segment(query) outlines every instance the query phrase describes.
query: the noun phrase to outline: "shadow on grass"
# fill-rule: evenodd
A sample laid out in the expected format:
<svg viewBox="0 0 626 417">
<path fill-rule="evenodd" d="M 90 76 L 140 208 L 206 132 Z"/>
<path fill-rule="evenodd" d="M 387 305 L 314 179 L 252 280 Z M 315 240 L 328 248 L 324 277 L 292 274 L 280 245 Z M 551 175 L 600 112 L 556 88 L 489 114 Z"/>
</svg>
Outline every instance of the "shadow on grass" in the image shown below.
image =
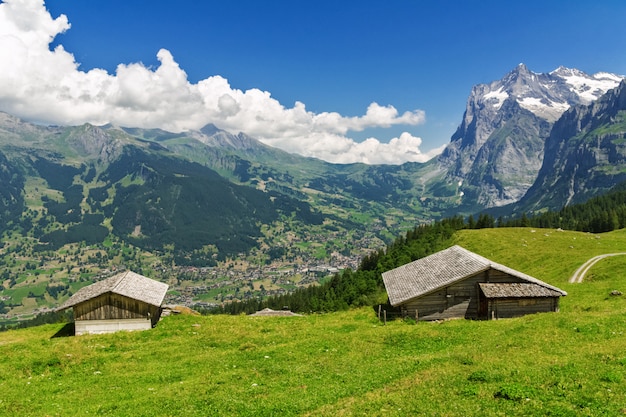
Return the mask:
<svg viewBox="0 0 626 417">
<path fill-rule="evenodd" d="M 396 319 L 403 318 L 403 315 L 400 307 L 394 307 L 387 303 L 385 304 L 379 304 L 372 306 L 373 309 L 377 316 L 380 321 L 384 321 L 385 319 L 390 320 Z"/>
<path fill-rule="evenodd" d="M 58 331 L 50 338 L 70 337 L 75 335 L 75 327 L 74 323 L 67 323 Z"/>
</svg>

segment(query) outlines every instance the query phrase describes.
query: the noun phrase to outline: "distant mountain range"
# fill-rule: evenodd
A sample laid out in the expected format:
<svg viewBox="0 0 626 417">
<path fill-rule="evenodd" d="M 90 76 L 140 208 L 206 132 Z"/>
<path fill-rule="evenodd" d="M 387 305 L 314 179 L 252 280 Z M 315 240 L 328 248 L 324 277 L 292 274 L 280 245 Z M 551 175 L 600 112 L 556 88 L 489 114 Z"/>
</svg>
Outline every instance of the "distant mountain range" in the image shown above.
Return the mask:
<svg viewBox="0 0 626 417">
<path fill-rule="evenodd" d="M 621 76 L 605 73 L 590 75 L 563 67 L 546 74 L 534 73 L 521 64 L 502 79 L 473 87 L 462 121 L 442 155 L 428 162 L 393 165 L 333 164 L 272 149 L 244 133 L 233 135 L 210 124 L 196 132 L 172 133 L 161 130 L 87 125 L 71 127 L 39 126 L 0 112 L 0 230 L 6 233 L 14 231 L 34 238 L 40 250 L 53 250 L 71 241 L 98 242 L 110 234 L 148 250 L 174 252 L 178 262 L 203 263 L 251 251 L 282 248 L 297 257 L 293 239 L 303 242 L 324 241 L 328 251 L 353 252 L 391 238 L 421 222 L 456 214 L 469 214 L 492 208 L 502 215 L 555 208 L 597 195 L 626 179 L 626 123 L 624 83 Z"/>
</svg>

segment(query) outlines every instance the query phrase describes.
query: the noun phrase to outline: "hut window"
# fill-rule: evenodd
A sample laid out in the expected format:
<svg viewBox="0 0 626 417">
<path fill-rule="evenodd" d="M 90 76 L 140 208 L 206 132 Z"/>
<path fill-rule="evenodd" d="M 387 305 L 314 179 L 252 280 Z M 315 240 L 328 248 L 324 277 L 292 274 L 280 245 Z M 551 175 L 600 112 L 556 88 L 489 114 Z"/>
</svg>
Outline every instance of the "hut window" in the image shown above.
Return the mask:
<svg viewBox="0 0 626 417">
<path fill-rule="evenodd" d="M 527 306 L 534 305 L 538 302 L 537 301 L 536 299 L 520 299 L 518 303 L 521 306 Z"/>
</svg>

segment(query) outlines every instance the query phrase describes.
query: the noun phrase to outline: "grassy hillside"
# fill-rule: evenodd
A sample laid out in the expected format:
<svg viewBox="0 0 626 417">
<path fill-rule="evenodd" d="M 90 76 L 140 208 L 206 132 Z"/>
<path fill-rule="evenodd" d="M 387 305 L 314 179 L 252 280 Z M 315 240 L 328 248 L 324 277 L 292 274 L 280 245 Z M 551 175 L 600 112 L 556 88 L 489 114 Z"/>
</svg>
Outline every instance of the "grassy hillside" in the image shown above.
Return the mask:
<svg viewBox="0 0 626 417">
<path fill-rule="evenodd" d="M 496 228 L 494 229 L 464 230 L 457 232 L 454 242 L 468 249 L 495 261 L 517 269 L 537 278 L 557 286 L 569 292 L 572 287 L 568 284 L 568 280 L 574 271 L 588 259 L 597 255 L 609 253 L 626 252 L 626 229 L 600 234 L 565 231 L 554 229 L 524 228 Z M 617 258 L 617 262 L 622 261 L 622 265 L 626 266 L 626 258 Z M 619 268 L 615 270 L 618 276 L 622 274 Z M 626 291 L 626 280 L 624 285 Z M 626 273 L 622 275 L 626 278 Z"/>
<path fill-rule="evenodd" d="M 61 328 L 60 324 L 0 333 L 0 415 L 41 416 L 109 415 L 114 416 L 246 415 L 255 416 L 349 416 L 353 415 L 386 416 L 422 415 L 431 416 L 583 416 L 620 415 L 626 413 L 626 296 L 609 296 L 612 290 L 626 291 L 626 256 L 610 258 L 596 265 L 582 284 L 567 284 L 568 278 L 580 264 L 597 254 L 626 251 L 626 230 L 597 235 L 537 229 L 490 229 L 461 231 L 455 239 L 458 244 L 565 289 L 570 294 L 561 301 L 561 311 L 498 321 L 475 321 L 455 320 L 438 323 L 379 322 L 371 308 L 341 313 L 280 318 L 237 316 L 174 316 L 165 318 L 155 329 L 146 332 L 74 337 L 53 337 Z"/>
</svg>

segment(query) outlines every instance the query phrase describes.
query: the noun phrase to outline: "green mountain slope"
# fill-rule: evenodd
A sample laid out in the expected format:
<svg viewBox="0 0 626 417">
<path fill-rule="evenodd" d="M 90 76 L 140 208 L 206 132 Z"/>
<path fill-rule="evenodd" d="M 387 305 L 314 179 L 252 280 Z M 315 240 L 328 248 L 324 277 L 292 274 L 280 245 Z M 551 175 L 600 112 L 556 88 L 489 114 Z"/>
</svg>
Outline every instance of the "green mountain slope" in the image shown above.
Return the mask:
<svg viewBox="0 0 626 417">
<path fill-rule="evenodd" d="M 567 278 L 585 259 L 626 246 L 626 231 L 597 235 L 549 230 L 521 228 L 465 231 L 458 235 L 456 242 L 495 260 L 543 279 L 568 291 L 561 303 L 561 311 L 496 321 L 452 320 L 438 323 L 380 322 L 371 308 L 338 313 L 283 318 L 236 316 L 170 316 L 161 321 L 156 328 L 146 332 L 74 337 L 54 337 L 63 325 L 48 325 L 30 329 L 0 333 L 0 386 L 3 391 L 0 414 L 21 416 L 98 414 L 107 415 L 268 415 L 298 416 L 374 415 L 533 416 L 557 415 L 580 416 L 621 415 L 626 403 L 626 356 L 624 352 L 625 296 L 610 296 L 612 290 L 625 290 L 626 257 L 613 257 L 594 266 L 582 284 L 567 284 Z"/>
<path fill-rule="evenodd" d="M 142 154 L 125 155 L 113 164 L 99 178 L 111 187 L 126 178 L 133 178 L 128 186 L 117 186 L 115 196 L 111 202 L 113 213 L 112 222 L 113 232 L 146 249 L 161 250 L 168 245 L 187 253 L 213 244 L 221 256 L 245 252 L 256 246 L 256 239 L 261 237 L 260 225 L 277 221 L 280 215 L 299 221 L 306 220 L 310 225 L 321 224 L 323 216 L 312 213 L 309 205 L 274 192 L 265 192 L 231 183 L 210 169 L 178 159 Z"/>
<path fill-rule="evenodd" d="M 338 165 L 290 154 L 267 146 L 243 134 L 233 135 L 210 125 L 198 131 L 171 133 L 156 129 L 150 130 L 88 125 L 69 127 L 33 125 L 6 114 L 0 114 L 0 158 L 4 157 L 4 215 L 3 232 L 32 238 L 38 251 L 56 251 L 66 244 L 83 242 L 90 245 L 102 243 L 109 237 L 127 242 L 149 251 L 168 252 L 177 264 L 212 265 L 215 261 L 260 251 L 260 259 L 267 259 L 269 250 L 283 253 L 285 258 L 312 257 L 328 258 L 332 252 L 356 257 L 375 249 L 404 230 L 451 212 L 458 202 L 456 189 L 438 185 L 441 173 L 434 163 L 394 166 Z"/>
<path fill-rule="evenodd" d="M 324 219 L 343 229 L 351 223 L 329 213 L 322 215 L 303 193 L 286 192 L 243 182 L 233 182 L 211 169 L 214 161 L 199 152 L 190 152 L 204 164 L 191 161 L 183 154 L 177 154 L 165 147 L 172 135 L 164 139 L 165 132 L 141 131 L 144 138 L 131 136 L 123 130 L 109 126 L 101 128 L 88 125 L 76 127 L 42 127 L 23 122 L 4 114 L 0 124 L 0 158 L 2 181 L 3 226 L 5 232 L 16 231 L 41 240 L 40 250 L 57 250 L 64 244 L 84 240 L 90 244 L 103 242 L 106 231 L 146 249 L 162 251 L 165 246 L 172 247 L 178 259 L 199 257 L 192 252 L 203 251 L 208 259 L 229 257 L 259 247 L 262 226 L 269 227 L 279 219 L 311 229 L 321 225 Z M 180 140 L 206 150 L 213 148 L 194 139 L 186 137 Z M 237 158 L 234 151 L 226 149 L 221 157 Z M 85 223 L 99 228 L 95 234 L 84 228 Z M 230 178 L 239 172 L 235 165 Z"/>
</svg>

